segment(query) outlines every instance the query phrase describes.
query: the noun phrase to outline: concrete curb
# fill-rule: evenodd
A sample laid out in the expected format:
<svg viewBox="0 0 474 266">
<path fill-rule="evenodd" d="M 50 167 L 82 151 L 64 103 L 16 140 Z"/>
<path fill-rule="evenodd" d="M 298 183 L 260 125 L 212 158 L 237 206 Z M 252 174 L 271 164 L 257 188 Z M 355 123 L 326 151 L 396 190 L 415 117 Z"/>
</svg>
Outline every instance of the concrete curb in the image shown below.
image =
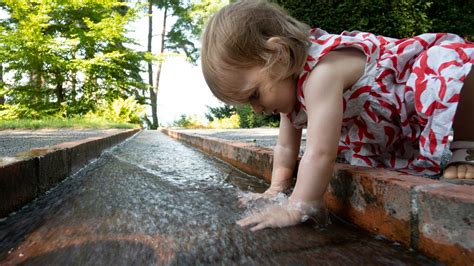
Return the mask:
<svg viewBox="0 0 474 266">
<path fill-rule="evenodd" d="M 99 157 L 102 151 L 123 141 L 140 131 L 139 129 L 132 129 L 116 133 L 112 133 L 97 137 L 91 137 L 77 141 L 70 142 L 66 142 L 49 147 L 31 149 L 30 151 L 19 153 L 14 157 L 0 157 L 0 218 L 7 216 L 10 212 L 15 211 L 35 198 L 45 192 L 70 175 L 76 172 L 88 163 L 95 158 Z"/>
<path fill-rule="evenodd" d="M 415 176 L 407 175 L 392 171 L 351 166 L 344 164 L 336 164 L 330 186 L 325 195 L 325 200 L 331 212 L 357 225 L 373 234 L 381 235 L 393 241 L 399 242 L 445 263 L 452 265 L 474 265 L 474 186 L 452 184 Z M 189 134 L 168 129 L 161 129 L 163 133 L 198 148 L 211 155 L 217 157 L 250 174 L 261 177 L 268 181 L 271 179 L 271 167 L 273 159 L 273 151 L 267 148 L 259 147 L 246 143 L 225 140 L 194 134 Z"/>
</svg>

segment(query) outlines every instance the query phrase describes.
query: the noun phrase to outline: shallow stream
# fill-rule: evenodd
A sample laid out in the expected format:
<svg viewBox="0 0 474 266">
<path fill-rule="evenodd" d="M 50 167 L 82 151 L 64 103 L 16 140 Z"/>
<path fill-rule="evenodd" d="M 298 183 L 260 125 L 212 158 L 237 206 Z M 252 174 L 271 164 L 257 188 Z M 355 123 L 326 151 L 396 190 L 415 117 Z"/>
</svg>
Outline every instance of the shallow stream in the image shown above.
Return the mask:
<svg viewBox="0 0 474 266">
<path fill-rule="evenodd" d="M 235 221 L 243 216 L 247 210 L 239 204 L 238 196 L 247 191 L 263 191 L 267 185 L 258 179 L 247 175 L 224 163 L 155 131 L 144 131 L 126 142 L 104 153 L 101 157 L 36 200 L 0 222 L 0 265 L 20 264 L 31 265 L 152 265 L 161 264 L 182 265 L 208 264 L 231 265 L 235 264 L 258 265 L 313 265 L 317 264 L 358 265 L 431 265 L 436 263 L 395 243 L 365 234 L 356 228 L 332 218 L 333 223 L 324 229 L 310 223 L 284 229 L 268 229 L 253 233 L 236 225 Z"/>
</svg>

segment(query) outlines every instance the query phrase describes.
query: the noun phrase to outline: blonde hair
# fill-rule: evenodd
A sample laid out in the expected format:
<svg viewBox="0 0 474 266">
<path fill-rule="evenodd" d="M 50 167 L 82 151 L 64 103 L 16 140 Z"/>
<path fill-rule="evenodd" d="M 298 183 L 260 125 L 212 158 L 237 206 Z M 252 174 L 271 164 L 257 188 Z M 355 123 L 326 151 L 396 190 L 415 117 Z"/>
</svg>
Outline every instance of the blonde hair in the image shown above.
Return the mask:
<svg viewBox="0 0 474 266">
<path fill-rule="evenodd" d="M 309 27 L 288 15 L 283 9 L 276 5 L 263 0 L 244 0 L 226 6 L 211 17 L 206 26 L 202 36 L 201 60 L 204 77 L 213 94 L 222 101 L 231 104 L 239 104 L 248 102 L 251 92 L 242 91 L 237 84 L 240 78 L 236 76 L 236 71 L 248 69 L 252 67 L 262 67 L 264 71 L 268 71 L 274 76 L 276 81 L 290 77 L 296 78 L 303 68 L 306 58 L 309 45 Z M 283 70 L 276 71 L 276 63 L 280 63 L 284 66 Z M 276 37 L 276 42 L 268 42 L 271 37 Z"/>
</svg>

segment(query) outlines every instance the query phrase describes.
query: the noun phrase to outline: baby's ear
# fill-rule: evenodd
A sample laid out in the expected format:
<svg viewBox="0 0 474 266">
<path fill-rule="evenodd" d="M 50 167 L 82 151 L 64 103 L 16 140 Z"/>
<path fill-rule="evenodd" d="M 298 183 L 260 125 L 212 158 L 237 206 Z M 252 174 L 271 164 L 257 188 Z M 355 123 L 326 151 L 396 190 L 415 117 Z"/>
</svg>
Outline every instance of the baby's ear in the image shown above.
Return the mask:
<svg viewBox="0 0 474 266">
<path fill-rule="evenodd" d="M 273 65 L 278 62 L 279 63 L 284 65 L 288 65 L 291 61 L 290 56 L 291 56 L 288 42 L 286 42 L 284 38 L 280 37 L 270 37 L 266 42 L 267 47 L 271 52 L 271 53 L 268 57 L 268 65 Z"/>
<path fill-rule="evenodd" d="M 288 52 L 288 44 L 280 37 L 272 37 L 268 39 L 266 43 L 268 48 L 273 51 L 274 54 L 283 55 L 283 54 Z"/>
</svg>

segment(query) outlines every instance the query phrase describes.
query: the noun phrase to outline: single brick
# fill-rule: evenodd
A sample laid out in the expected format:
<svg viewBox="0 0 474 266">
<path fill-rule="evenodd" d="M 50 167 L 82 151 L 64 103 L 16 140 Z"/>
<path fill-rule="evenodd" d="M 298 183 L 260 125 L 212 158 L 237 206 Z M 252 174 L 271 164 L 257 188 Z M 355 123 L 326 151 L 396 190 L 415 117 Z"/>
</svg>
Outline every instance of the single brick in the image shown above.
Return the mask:
<svg viewBox="0 0 474 266">
<path fill-rule="evenodd" d="M 96 143 L 101 139 L 98 137 L 93 137 L 77 141 L 69 142 L 62 143 L 54 146 L 55 148 L 59 148 L 67 150 L 68 155 L 70 159 L 71 169 L 70 173 L 73 174 L 86 165 L 95 158 L 99 157 L 102 151 Z"/>
<path fill-rule="evenodd" d="M 37 196 L 38 192 L 37 188 L 38 184 L 37 171 L 38 173 L 38 160 L 33 157 L 20 159 L 13 157 L 2 157 L 0 160 L 0 218 L 6 216 L 13 211 L 32 200 Z"/>
<path fill-rule="evenodd" d="M 328 189 L 325 195 L 325 199 L 331 212 L 352 222 L 374 234 L 380 234 L 392 240 L 397 241 L 409 246 L 411 242 L 411 224 L 412 220 L 411 213 L 411 199 L 410 192 L 415 186 L 428 184 L 432 184 L 434 181 L 424 178 L 401 174 L 397 172 L 378 169 L 351 166 L 343 164 L 336 164 L 334 172 Z"/>
<path fill-rule="evenodd" d="M 39 163 L 38 170 L 39 192 L 42 193 L 47 191 L 56 184 L 60 182 L 70 174 L 71 166 L 69 157 L 66 149 L 52 148 L 36 148 L 38 149 L 33 149 L 26 153 L 36 157 Z"/>
<path fill-rule="evenodd" d="M 450 265 L 474 265 L 474 186 L 466 185 L 455 185 L 444 183 L 442 185 L 434 186 L 423 186 L 416 189 L 416 210 L 418 213 L 418 231 L 419 239 L 417 245 L 418 249 Z"/>
</svg>

